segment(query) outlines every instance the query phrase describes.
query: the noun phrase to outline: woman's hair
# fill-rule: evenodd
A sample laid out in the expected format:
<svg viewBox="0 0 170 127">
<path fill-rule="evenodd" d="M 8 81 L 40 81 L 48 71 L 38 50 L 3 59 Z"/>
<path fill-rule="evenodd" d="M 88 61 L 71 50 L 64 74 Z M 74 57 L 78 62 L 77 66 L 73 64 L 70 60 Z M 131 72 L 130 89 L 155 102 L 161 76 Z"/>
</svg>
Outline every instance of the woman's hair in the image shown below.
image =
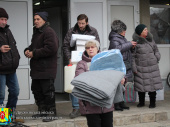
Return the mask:
<svg viewBox="0 0 170 127">
<path fill-rule="evenodd" d="M 111 25 L 111 27 L 112 31 L 113 31 L 120 34 L 121 33 L 124 31 L 126 31 L 127 27 L 121 20 L 114 20 Z"/>
<path fill-rule="evenodd" d="M 89 40 L 85 43 L 85 47 L 96 46 L 99 51 L 100 43 L 96 40 Z"/>
</svg>

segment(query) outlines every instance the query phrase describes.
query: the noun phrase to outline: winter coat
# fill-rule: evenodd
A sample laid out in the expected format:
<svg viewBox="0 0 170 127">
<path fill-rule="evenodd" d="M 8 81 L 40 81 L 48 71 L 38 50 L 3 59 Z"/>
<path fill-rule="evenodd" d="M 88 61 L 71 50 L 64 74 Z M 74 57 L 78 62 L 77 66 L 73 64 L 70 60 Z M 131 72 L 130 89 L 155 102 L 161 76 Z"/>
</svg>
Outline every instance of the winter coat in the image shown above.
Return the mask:
<svg viewBox="0 0 170 127">
<path fill-rule="evenodd" d="M 77 23 L 76 22 L 75 26 L 68 30 L 68 31 L 64 39 L 63 47 L 63 51 L 65 56 L 68 62 L 69 59 L 71 59 L 71 51 L 75 50 L 76 46 L 72 47 L 70 47 L 70 43 L 72 35 L 73 34 L 82 34 L 80 33 L 79 32 L 79 28 Z M 89 25 L 86 26 L 86 32 L 85 30 L 84 35 L 91 35 L 96 37 L 96 40 L 100 42 L 99 36 L 97 30 L 93 27 Z"/>
<path fill-rule="evenodd" d="M 148 36 L 145 38 L 139 36 L 138 34 L 134 33 L 133 36 L 133 40 L 137 42 L 137 44 L 133 53 L 133 60 L 132 64 L 133 68 L 133 72 L 135 72 L 134 78 L 135 90 L 141 92 L 151 92 L 162 89 L 163 87 L 161 79 L 160 74 L 158 63 L 160 59 L 160 54 L 151 34 L 149 33 L 148 32 Z"/>
<path fill-rule="evenodd" d="M 132 45 L 130 41 L 126 41 L 128 40 L 123 36 L 113 31 L 111 31 L 109 35 L 110 44 L 109 46 L 109 50 L 112 49 L 119 49 L 123 57 L 123 60 L 125 64 L 126 68 L 126 77 L 128 81 L 133 81 L 132 65 L 132 56 L 131 51 Z"/>
<path fill-rule="evenodd" d="M 34 28 L 34 32 L 32 37 L 32 41 L 31 45 L 27 48 L 26 48 L 24 52 L 27 50 L 33 51 L 33 56 L 30 61 L 30 66 L 31 70 L 30 75 L 32 79 L 54 79 L 56 78 L 57 68 L 57 59 L 58 43 L 58 39 L 54 30 L 50 27 L 49 28 L 49 23 L 45 23 L 40 29 Z"/>
<path fill-rule="evenodd" d="M 85 115 L 86 114 L 98 114 L 110 112 L 114 110 L 114 105 L 112 105 L 112 107 L 108 109 L 109 108 L 103 108 L 98 106 L 94 106 L 93 104 L 93 106 L 88 102 L 83 100 L 79 100 L 79 105 L 81 114 Z M 77 63 L 76 71 L 75 73 L 75 77 L 84 72 L 87 72 L 89 70 L 88 67 L 88 63 L 92 62 L 91 61 L 91 58 L 89 58 L 86 52 L 87 51 L 85 51 L 82 56 L 82 60 Z"/>
<path fill-rule="evenodd" d="M 0 74 L 10 74 L 16 72 L 17 67 L 18 68 L 20 56 L 18 50 L 16 46 L 16 42 L 12 34 L 12 33 L 9 28 L 9 24 L 8 26 L 7 24 L 5 28 L 0 27 L 0 48 L 3 45 L 9 45 L 11 49 L 10 48 L 9 52 L 3 53 L 0 51 Z"/>
</svg>

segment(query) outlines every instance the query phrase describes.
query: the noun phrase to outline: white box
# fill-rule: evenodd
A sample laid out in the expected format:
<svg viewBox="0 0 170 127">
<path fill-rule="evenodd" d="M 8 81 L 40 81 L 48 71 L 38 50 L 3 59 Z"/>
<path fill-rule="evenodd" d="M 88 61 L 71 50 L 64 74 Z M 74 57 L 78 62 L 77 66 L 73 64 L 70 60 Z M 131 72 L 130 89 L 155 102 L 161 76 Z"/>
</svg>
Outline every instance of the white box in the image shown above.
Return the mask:
<svg viewBox="0 0 170 127">
<path fill-rule="evenodd" d="M 164 100 L 164 88 L 161 90 L 156 91 L 157 95 L 156 96 L 156 100 Z M 145 101 L 150 101 L 149 96 L 147 91 L 145 94 Z M 136 102 L 139 102 L 138 92 L 137 91 L 136 98 Z"/>
<path fill-rule="evenodd" d="M 77 44 L 75 44 L 77 40 L 84 40 L 85 41 L 90 40 L 94 40 L 95 38 L 95 36 L 89 35 L 73 34 L 72 35 L 70 43 L 70 46 L 73 47 L 76 45 Z"/>
<path fill-rule="evenodd" d="M 80 45 L 85 46 L 85 43 L 88 41 L 86 40 L 77 39 L 76 41 L 76 45 Z"/>
<path fill-rule="evenodd" d="M 81 59 L 82 61 L 82 55 L 84 51 L 72 51 L 71 54 L 71 61 L 72 63 L 76 63 L 80 61 Z"/>
<path fill-rule="evenodd" d="M 85 51 L 85 46 L 83 45 L 77 45 L 76 48 L 77 51 Z"/>
</svg>

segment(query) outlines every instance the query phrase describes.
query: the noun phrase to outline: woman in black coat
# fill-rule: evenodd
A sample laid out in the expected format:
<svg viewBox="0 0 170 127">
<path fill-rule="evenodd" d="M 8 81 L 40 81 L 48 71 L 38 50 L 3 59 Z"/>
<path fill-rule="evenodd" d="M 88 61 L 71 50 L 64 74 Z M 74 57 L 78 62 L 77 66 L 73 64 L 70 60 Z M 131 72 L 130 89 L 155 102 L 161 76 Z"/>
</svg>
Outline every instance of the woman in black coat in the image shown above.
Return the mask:
<svg viewBox="0 0 170 127">
<path fill-rule="evenodd" d="M 119 49 L 123 57 L 123 60 L 126 66 L 126 78 L 128 82 L 132 82 L 133 80 L 133 75 L 131 66 L 132 64 L 132 60 L 131 49 L 136 46 L 136 42 L 132 41 L 127 41 L 127 39 L 125 37 L 126 30 L 127 28 L 125 24 L 120 20 L 115 20 L 114 22 L 113 20 L 111 27 L 111 31 L 109 35 L 110 45 L 109 44 L 109 49 Z M 125 106 L 124 102 L 122 102 L 118 104 L 115 104 L 115 110 L 119 110 L 123 111 L 123 109 L 129 109 L 129 107 Z"/>
</svg>

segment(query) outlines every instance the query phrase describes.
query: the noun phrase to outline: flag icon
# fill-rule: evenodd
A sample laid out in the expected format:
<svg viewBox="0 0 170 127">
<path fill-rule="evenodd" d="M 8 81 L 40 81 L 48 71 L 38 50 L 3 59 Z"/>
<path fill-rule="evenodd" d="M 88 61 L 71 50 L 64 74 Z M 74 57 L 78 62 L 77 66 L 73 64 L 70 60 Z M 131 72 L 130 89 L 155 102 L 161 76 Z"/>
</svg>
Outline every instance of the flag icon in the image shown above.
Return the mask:
<svg viewBox="0 0 170 127">
<path fill-rule="evenodd" d="M 12 121 L 12 109 L 8 108 L 0 108 L 0 125 L 9 125 Z"/>
</svg>

